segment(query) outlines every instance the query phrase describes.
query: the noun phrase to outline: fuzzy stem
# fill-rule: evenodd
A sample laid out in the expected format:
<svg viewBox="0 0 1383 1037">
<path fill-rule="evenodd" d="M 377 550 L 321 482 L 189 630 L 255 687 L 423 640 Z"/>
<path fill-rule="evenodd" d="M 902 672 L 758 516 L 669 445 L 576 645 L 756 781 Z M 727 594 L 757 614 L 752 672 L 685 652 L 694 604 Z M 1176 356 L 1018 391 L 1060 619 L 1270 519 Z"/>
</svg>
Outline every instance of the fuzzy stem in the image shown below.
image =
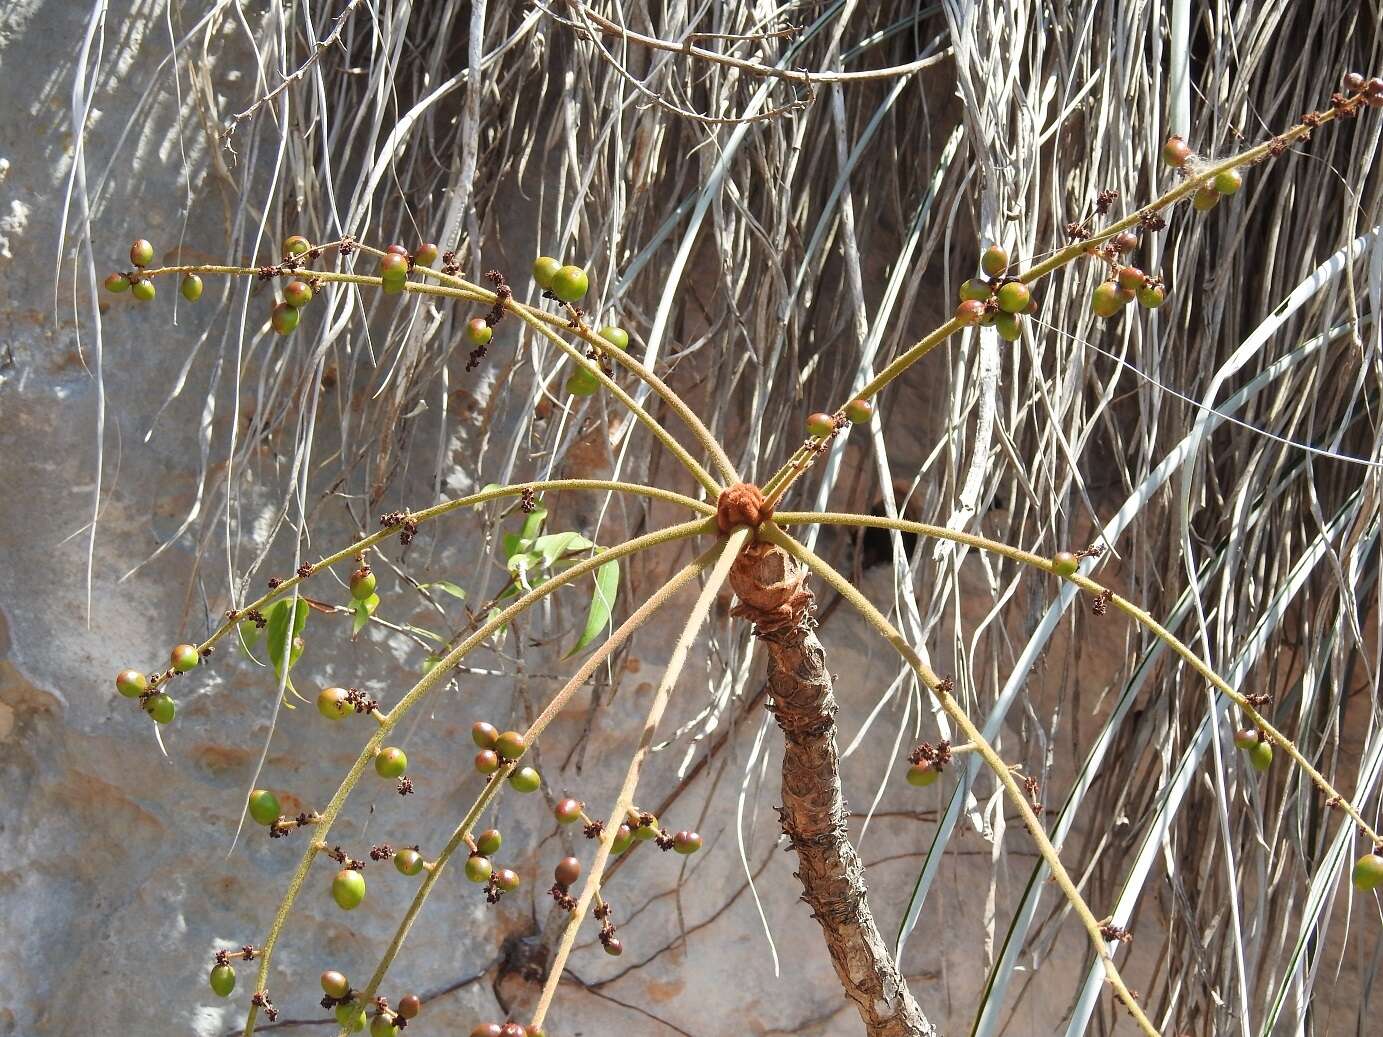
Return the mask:
<svg viewBox="0 0 1383 1037">
<path fill-rule="evenodd" d="M 1157 621 L 1151 614 L 1097 582 L 1079 574 L 1063 578 L 1096 595 L 1108 593 L 1110 603 L 1150 631 L 1208 682 L 1237 705 L 1266 737 L 1285 752 L 1331 802 L 1337 803 L 1372 843 L 1379 844 L 1381 839 L 1355 806 L 1338 791 L 1303 755 L 1292 740 L 1278 730 L 1238 691 L 1232 687 L 1190 648 Z M 1051 559 L 980 536 L 922 523 L 873 516 L 829 513 L 784 512 L 775 515 L 774 520 L 784 525 L 799 524 L 843 525 L 894 529 L 932 538 L 952 541 L 1001 555 L 1057 576 Z"/>
<path fill-rule="evenodd" d="M 277 910 L 264 946 L 256 979 L 256 990 L 264 992 L 273 948 L 313 861 L 331 826 L 366 766 L 388 733 L 411 708 L 429 694 L 469 651 L 481 644 L 494 632 L 564 585 L 610 561 L 656 546 L 704 533 L 713 533 L 716 528 L 713 518 L 685 523 L 658 531 L 601 551 L 561 572 L 526 593 L 450 651 L 386 713 L 378 729 L 367 742 L 329 802 L 313 832 L 313 842 L 306 851 Z M 252 1005 L 246 1019 L 244 1037 L 252 1037 L 258 1007 Z"/>
<path fill-rule="evenodd" d="M 716 597 L 740 551 L 752 534 L 752 530 L 742 527 L 734 531 L 718 548 L 719 555 L 676 643 L 650 707 L 638 747 L 631 760 L 622 786 L 608 816 L 611 820 L 600 836 L 595 857 L 575 908 L 565 927 L 533 1016 L 531 1027 L 540 1029 L 554 997 L 581 923 L 598 889 L 618 828 L 616 821 L 630 808 L 641 768 L 650 751 L 654 733 L 685 662 L 690 646 L 711 609 Z"/>
<path fill-rule="evenodd" d="M 1108 949 L 1108 941 L 1101 931 L 1100 923 L 1084 900 L 1020 787 L 1004 762 L 943 684 L 872 602 L 821 558 L 772 523 L 766 523 L 758 529 L 760 538 L 779 546 L 818 574 L 844 597 L 901 655 L 987 764 L 1016 808 L 1057 884 L 1088 933 L 1095 952 L 1116 995 L 1147 1037 L 1160 1036 L 1123 980 Z"/>
</svg>

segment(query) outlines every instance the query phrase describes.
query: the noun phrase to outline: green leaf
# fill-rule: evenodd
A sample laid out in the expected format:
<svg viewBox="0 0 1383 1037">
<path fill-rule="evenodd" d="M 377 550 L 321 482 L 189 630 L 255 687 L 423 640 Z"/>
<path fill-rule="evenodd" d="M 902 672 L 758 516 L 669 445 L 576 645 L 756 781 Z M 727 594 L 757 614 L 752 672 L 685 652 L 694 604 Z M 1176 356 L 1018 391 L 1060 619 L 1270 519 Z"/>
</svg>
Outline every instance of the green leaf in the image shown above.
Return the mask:
<svg viewBox="0 0 1383 1037">
<path fill-rule="evenodd" d="M 567 652 L 565 657 L 570 657 L 580 652 L 591 643 L 608 623 L 614 607 L 619 580 L 619 567 L 617 561 L 611 561 L 602 565 L 597 569 L 594 580 L 595 589 L 589 608 L 584 630 L 575 645 Z"/>
<path fill-rule="evenodd" d="M 442 657 L 434 654 L 429 654 L 424 659 L 421 666 L 421 672 L 425 674 L 429 672 L 441 661 Z"/>
<path fill-rule="evenodd" d="M 502 484 L 496 483 L 488 483 L 483 486 L 479 492 L 483 493 L 501 488 Z M 489 502 L 479 502 L 471 507 L 475 510 L 479 511 L 488 506 Z"/>
<path fill-rule="evenodd" d="M 543 535 L 536 538 L 531 547 L 542 555 L 544 567 L 550 567 L 559 558 L 565 554 L 587 550 L 595 546 L 591 541 L 575 532 L 567 532 Z"/>
<path fill-rule="evenodd" d="M 251 661 L 260 666 L 267 665 L 254 655 L 254 648 L 258 641 L 262 630 L 253 620 L 242 620 L 237 625 L 237 637 L 241 650 Z"/>
<path fill-rule="evenodd" d="M 512 558 L 516 554 L 520 553 L 528 549 L 530 542 L 517 534 L 511 533 L 505 533 L 502 538 L 502 545 L 506 559 Z"/>
<path fill-rule="evenodd" d="M 428 629 L 409 624 L 401 624 L 403 630 L 413 633 L 441 644 L 445 642 L 445 638 L 441 635 Z"/>
<path fill-rule="evenodd" d="M 267 649 L 276 674 L 282 679 L 298 660 L 304 647 L 299 639 L 305 627 L 310 609 L 306 601 L 299 598 L 294 606 L 286 599 L 275 603 L 269 610 L 267 630 Z M 289 643 L 285 667 L 285 642 Z M 291 635 L 288 630 L 291 617 L 292 628 Z"/>
<path fill-rule="evenodd" d="M 447 581 L 437 581 L 433 582 L 420 584 L 419 587 L 423 589 L 430 589 L 435 588 L 444 592 L 454 597 L 459 600 L 465 600 L 466 594 L 463 588 L 453 582 Z"/>
<path fill-rule="evenodd" d="M 507 625 L 502 625 L 495 629 L 491 636 L 492 641 L 497 645 L 502 642 L 507 632 Z M 503 610 L 496 608 L 491 608 L 487 616 L 486 623 L 490 622 L 500 615 Z"/>
<path fill-rule="evenodd" d="M 532 540 L 540 534 L 548 513 L 546 508 L 538 503 L 533 511 L 527 514 L 524 525 L 519 536 L 526 540 Z"/>
<path fill-rule="evenodd" d="M 522 551 L 510 556 L 507 563 L 509 571 L 518 573 L 540 568 L 543 563 L 543 556 L 534 551 Z"/>
<path fill-rule="evenodd" d="M 378 595 L 372 593 L 369 597 L 363 600 L 358 600 L 353 602 L 352 640 L 356 637 L 362 628 L 367 624 L 380 602 Z"/>
</svg>

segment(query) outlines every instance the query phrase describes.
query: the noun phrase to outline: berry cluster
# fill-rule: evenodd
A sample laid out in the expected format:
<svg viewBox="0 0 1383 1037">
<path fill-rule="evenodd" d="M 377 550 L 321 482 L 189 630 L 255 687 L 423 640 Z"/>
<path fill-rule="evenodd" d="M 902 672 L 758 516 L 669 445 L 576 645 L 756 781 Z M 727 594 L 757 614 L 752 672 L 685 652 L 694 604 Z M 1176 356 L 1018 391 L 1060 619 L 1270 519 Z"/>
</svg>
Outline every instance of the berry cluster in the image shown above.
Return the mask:
<svg viewBox="0 0 1383 1037">
<path fill-rule="evenodd" d="M 481 720 L 472 726 L 472 740 L 479 749 L 474 761 L 476 770 L 485 776 L 493 775 L 504 766 L 520 759 L 528 749 L 528 743 L 524 735 L 516 731 L 499 732 L 493 725 Z M 512 769 L 508 777 L 509 784 L 514 790 L 525 794 L 537 791 L 541 786 L 542 780 L 538 771 L 529 765 Z"/>
<path fill-rule="evenodd" d="M 984 250 L 980 260 L 982 276 L 971 278 L 962 283 L 959 290 L 960 301 L 954 312 L 954 318 L 963 324 L 973 326 L 993 326 L 1003 339 L 1012 342 L 1021 338 L 1022 325 L 1020 315 L 1036 313 L 1037 304 L 1027 284 L 1008 273 L 1010 262 L 1008 252 L 996 244 Z"/>
</svg>

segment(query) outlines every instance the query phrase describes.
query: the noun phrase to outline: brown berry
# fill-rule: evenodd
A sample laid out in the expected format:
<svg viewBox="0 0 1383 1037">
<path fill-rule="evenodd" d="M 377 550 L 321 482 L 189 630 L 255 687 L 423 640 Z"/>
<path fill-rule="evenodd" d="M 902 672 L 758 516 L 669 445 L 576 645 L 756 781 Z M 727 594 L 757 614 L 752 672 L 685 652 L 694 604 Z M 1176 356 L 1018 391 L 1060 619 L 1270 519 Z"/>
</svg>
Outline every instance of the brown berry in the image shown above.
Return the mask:
<svg viewBox="0 0 1383 1037">
<path fill-rule="evenodd" d="M 1174 135 L 1163 145 L 1162 156 L 1165 163 L 1176 168 L 1182 168 L 1194 153 L 1182 136 Z"/>
<path fill-rule="evenodd" d="M 581 873 L 581 863 L 576 857 L 564 857 L 556 866 L 554 870 L 554 876 L 556 883 L 564 887 L 569 887 L 573 885 L 579 880 Z"/>
<path fill-rule="evenodd" d="M 419 1014 L 421 1007 L 421 1000 L 416 994 L 410 994 L 402 997 L 399 1002 L 396 1009 L 397 1014 L 402 1018 L 407 1019 L 411 1019 L 415 1017 Z"/>
</svg>

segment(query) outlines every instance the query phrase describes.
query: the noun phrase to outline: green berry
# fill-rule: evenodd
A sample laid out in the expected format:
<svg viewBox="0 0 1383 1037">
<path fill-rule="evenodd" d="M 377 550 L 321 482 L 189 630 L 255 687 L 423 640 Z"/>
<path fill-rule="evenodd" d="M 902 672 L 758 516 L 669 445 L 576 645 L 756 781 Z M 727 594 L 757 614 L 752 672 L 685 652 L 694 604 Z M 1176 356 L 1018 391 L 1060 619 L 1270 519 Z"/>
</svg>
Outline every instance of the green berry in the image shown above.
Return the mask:
<svg viewBox="0 0 1383 1037">
<path fill-rule="evenodd" d="M 561 268 L 560 262 L 552 257 L 540 256 L 534 262 L 532 268 L 533 277 L 540 287 L 546 290 L 551 289 L 554 277 Z"/>
<path fill-rule="evenodd" d="M 409 994 L 400 998 L 396 1010 L 399 1017 L 406 1019 L 414 1018 L 419 1014 L 422 1004 L 420 998 L 414 994 Z"/>
<path fill-rule="evenodd" d="M 357 1032 L 363 1030 L 367 1023 L 367 1013 L 365 1008 L 354 1000 L 338 1005 L 335 1009 L 335 1017 L 339 1025 L 349 1032 Z"/>
<path fill-rule="evenodd" d="M 521 733 L 514 731 L 507 731 L 500 735 L 495 744 L 495 748 L 499 755 L 508 760 L 514 760 L 520 758 L 526 751 L 528 747 L 526 740 Z"/>
<path fill-rule="evenodd" d="M 154 260 L 154 249 L 151 243 L 144 239 L 137 239 L 130 246 L 129 254 L 131 262 L 137 267 L 146 267 Z"/>
<path fill-rule="evenodd" d="M 1195 210 L 1203 212 L 1208 211 L 1217 205 L 1221 196 L 1213 187 L 1203 186 L 1196 191 L 1192 197 L 1192 203 Z"/>
<path fill-rule="evenodd" d="M 439 255 L 439 250 L 437 245 L 432 243 L 425 243 L 420 245 L 414 253 L 414 266 L 431 267 L 437 259 Z"/>
<path fill-rule="evenodd" d="M 1177 168 L 1183 167 L 1192 155 L 1192 149 L 1180 135 L 1174 135 L 1167 140 L 1162 149 L 1163 160 L 1167 165 Z"/>
<path fill-rule="evenodd" d="M 296 329 L 300 321 L 300 312 L 297 308 L 286 302 L 281 302 L 274 305 L 271 311 L 271 326 L 278 335 L 288 335 Z"/>
<path fill-rule="evenodd" d="M 224 998 L 230 996 L 235 987 L 236 979 L 234 968 L 227 963 L 214 965 L 209 974 L 209 984 L 212 990 L 216 995 Z"/>
<path fill-rule="evenodd" d="M 1223 196 L 1233 195 L 1239 191 L 1243 183 L 1242 174 L 1236 169 L 1230 169 L 1219 172 L 1213 179 L 1212 186 L 1216 193 Z"/>
<path fill-rule="evenodd" d="M 874 407 L 871 402 L 861 399 L 849 401 L 845 408 L 846 417 L 852 424 L 863 424 L 870 421 L 874 412 Z"/>
<path fill-rule="evenodd" d="M 683 855 L 689 855 L 698 851 L 703 845 L 703 839 L 697 832 L 680 831 L 674 836 L 673 847 L 674 851 Z"/>
<path fill-rule="evenodd" d="M 394 857 L 394 864 L 397 871 L 406 876 L 415 876 L 423 870 L 424 860 L 420 852 L 411 848 L 407 848 L 398 851 Z"/>
<path fill-rule="evenodd" d="M 656 839 L 659 833 L 659 826 L 656 817 L 647 825 L 641 823 L 633 828 L 634 838 L 638 841 L 648 841 Z"/>
<path fill-rule="evenodd" d="M 344 910 L 353 910 L 362 903 L 366 892 L 366 884 L 363 876 L 359 871 L 348 869 L 341 869 L 333 880 L 331 888 L 332 896 L 338 906 Z"/>
<path fill-rule="evenodd" d="M 595 374 L 585 367 L 581 366 L 575 369 L 565 382 L 564 389 L 569 395 L 581 397 L 594 395 L 600 389 L 600 383 Z"/>
<path fill-rule="evenodd" d="M 498 754 L 494 750 L 486 749 L 480 751 L 475 758 L 475 767 L 478 772 L 484 775 L 492 775 L 500 768 L 501 764 Z"/>
<path fill-rule="evenodd" d="M 633 832 L 629 825 L 621 823 L 612 842 L 611 851 L 614 854 L 621 854 L 627 850 L 634 842 Z"/>
<path fill-rule="evenodd" d="M 281 815 L 281 806 L 275 794 L 268 790 L 256 789 L 250 793 L 248 800 L 248 808 L 250 816 L 256 823 L 266 827 L 273 825 Z"/>
<path fill-rule="evenodd" d="M 310 243 L 307 238 L 299 234 L 295 234 L 288 237 L 283 243 L 283 254 L 286 256 L 299 256 L 307 253 L 311 248 Z"/>
<path fill-rule="evenodd" d="M 491 859 L 479 854 L 468 857 L 464 867 L 466 877 L 471 883 L 482 884 L 487 883 L 494 871 Z"/>
<path fill-rule="evenodd" d="M 469 320 L 466 329 L 467 336 L 472 345 L 483 346 L 489 343 L 493 335 L 493 330 L 483 318 L 477 317 Z"/>
<path fill-rule="evenodd" d="M 1266 741 L 1261 741 L 1248 752 L 1250 762 L 1255 769 L 1261 772 L 1267 771 L 1272 763 L 1273 755 L 1273 747 L 1271 743 Z"/>
<path fill-rule="evenodd" d="M 388 747 L 381 750 L 375 757 L 374 764 L 377 774 L 381 777 L 392 780 L 404 775 L 407 768 L 407 757 L 403 750 L 397 747 Z"/>
<path fill-rule="evenodd" d="M 607 340 L 615 348 L 625 352 L 628 348 L 629 338 L 627 331 L 612 325 L 606 325 L 600 329 L 599 336 Z"/>
<path fill-rule="evenodd" d="M 130 282 L 124 273 L 112 273 L 105 278 L 103 284 L 107 291 L 116 294 L 122 293 L 130 289 Z"/>
<path fill-rule="evenodd" d="M 1253 728 L 1246 728 L 1236 732 L 1233 739 L 1236 747 L 1242 750 L 1249 750 L 1258 745 L 1261 739 L 1258 730 Z"/>
<path fill-rule="evenodd" d="M 525 766 L 514 771 L 510 774 L 508 780 L 510 785 L 515 791 L 525 794 L 537 791 L 541 786 L 541 777 L 536 769 Z"/>
<path fill-rule="evenodd" d="M 377 580 L 371 568 L 367 565 L 363 565 L 353 572 L 349 580 L 349 587 L 352 598 L 357 601 L 364 601 L 371 597 L 375 592 L 377 584 Z"/>
<path fill-rule="evenodd" d="M 1018 315 L 1005 312 L 1001 312 L 996 315 L 994 325 L 1000 337 L 1009 342 L 1016 342 L 1021 338 L 1022 328 L 1022 323 Z"/>
<path fill-rule="evenodd" d="M 341 719 L 353 713 L 355 709 L 349 700 L 349 693 L 347 689 L 338 687 L 328 687 L 319 692 L 316 703 L 319 712 L 323 717 L 333 720 Z"/>
<path fill-rule="evenodd" d="M 559 824 L 570 824 L 579 821 L 582 815 L 583 805 L 580 801 L 573 798 L 564 798 L 557 803 L 554 809 L 554 814 Z"/>
<path fill-rule="evenodd" d="M 1364 855 L 1357 860 L 1353 868 L 1351 877 L 1354 887 L 1361 892 L 1369 892 L 1379 887 L 1383 882 L 1383 854 L 1375 851 Z"/>
<path fill-rule="evenodd" d="M 962 283 L 959 289 L 959 298 L 961 302 L 972 301 L 985 302 L 991 297 L 992 290 L 989 284 L 983 280 L 976 278 L 971 278 Z"/>
<path fill-rule="evenodd" d="M 564 887 L 571 887 L 579 880 L 581 873 L 581 863 L 577 858 L 569 856 L 561 859 L 554 869 L 554 879 L 557 884 Z"/>
<path fill-rule="evenodd" d="M 484 749 L 491 749 L 495 748 L 499 735 L 498 730 L 492 725 L 486 722 L 481 721 L 473 724 L 471 731 L 472 740 L 477 747 Z"/>
<path fill-rule="evenodd" d="M 1067 551 L 1056 552 L 1052 559 L 1053 570 L 1057 576 L 1068 577 L 1075 574 L 1079 568 L 1079 560 L 1074 553 Z"/>
<path fill-rule="evenodd" d="M 173 669 L 181 674 L 197 667 L 200 662 L 200 654 L 195 646 L 183 643 L 175 646 L 170 653 L 170 663 Z"/>
<path fill-rule="evenodd" d="M 505 892 L 513 892 L 519 888 L 521 880 L 517 873 L 508 868 L 498 869 L 494 876 L 495 884 L 498 888 Z"/>
<path fill-rule="evenodd" d="M 140 278 L 131 284 L 131 293 L 134 298 L 142 302 L 152 301 L 156 295 L 156 291 L 154 283 L 149 278 Z"/>
<path fill-rule="evenodd" d="M 116 676 L 115 681 L 117 689 L 121 695 L 130 698 L 137 698 L 149 689 L 149 683 L 145 675 L 131 669 L 122 671 Z"/>
<path fill-rule="evenodd" d="M 835 419 L 830 413 L 818 412 L 810 415 L 806 422 L 806 428 L 809 435 L 818 439 L 823 439 L 831 435 L 835 429 Z"/>
<path fill-rule="evenodd" d="M 192 273 L 186 273 L 180 283 L 180 292 L 184 299 L 191 303 L 199 300 L 203 291 L 203 281 L 199 275 Z"/>
<path fill-rule="evenodd" d="M 918 787 L 926 787 L 936 782 L 940 778 L 940 773 L 933 763 L 924 760 L 922 763 L 911 765 L 906 773 L 906 779 L 909 784 Z"/>
<path fill-rule="evenodd" d="M 1116 269 L 1116 280 L 1120 288 L 1129 291 L 1135 291 L 1143 286 L 1147 281 L 1146 275 L 1136 267 L 1130 266 L 1121 266 Z"/>
<path fill-rule="evenodd" d="M 1121 294 L 1117 283 L 1113 281 L 1106 281 L 1099 284 L 1093 291 L 1091 301 L 1091 311 L 1096 315 L 1103 318 L 1108 318 L 1117 314 L 1123 307 L 1125 302 Z"/>
<path fill-rule="evenodd" d="M 378 267 L 378 272 L 382 282 L 382 290 L 387 294 L 394 294 L 402 291 L 408 273 L 408 261 L 406 257 L 393 252 L 389 252 L 381 258 Z"/>
<path fill-rule="evenodd" d="M 1159 307 L 1165 302 L 1166 292 L 1162 285 L 1148 283 L 1137 289 L 1136 296 L 1138 303 L 1148 309 L 1155 309 Z"/>
<path fill-rule="evenodd" d="M 477 851 L 484 856 L 493 857 L 499 850 L 502 844 L 502 835 L 498 830 L 490 829 L 479 834 L 475 839 Z"/>
<path fill-rule="evenodd" d="M 954 312 L 954 319 L 965 325 L 974 326 L 979 324 L 987 313 L 985 303 L 972 299 L 968 299 L 957 306 Z"/>
<path fill-rule="evenodd" d="M 1017 281 L 1011 281 L 1003 284 L 997 289 L 996 298 L 999 309 L 1007 313 L 1016 314 L 1025 311 L 1031 300 L 1031 293 L 1027 285 Z"/>
<path fill-rule="evenodd" d="M 579 300 L 587 293 L 589 286 L 588 277 L 582 268 L 572 265 L 566 265 L 557 270 L 552 277 L 549 288 L 556 297 L 563 302 L 574 303 Z"/>
<path fill-rule="evenodd" d="M 158 724 L 165 725 L 173 721 L 176 711 L 176 705 L 173 699 L 165 693 L 156 693 L 145 700 L 143 706 L 147 714 Z"/>
<path fill-rule="evenodd" d="M 328 996 L 338 1000 L 346 997 L 350 992 L 350 985 L 346 977 L 338 971 L 332 970 L 322 972 L 320 981 L 322 989 Z"/>
<path fill-rule="evenodd" d="M 980 262 L 981 268 L 985 274 L 991 277 L 1001 276 L 1007 269 L 1009 262 L 1009 257 L 1006 251 L 996 244 L 986 249 L 982 254 Z"/>
<path fill-rule="evenodd" d="M 369 1030 L 371 1037 L 394 1037 L 399 1032 L 392 1016 L 379 1011 L 371 1020 Z"/>
<path fill-rule="evenodd" d="M 308 283 L 299 279 L 293 279 L 284 286 L 283 293 L 284 301 L 296 308 L 301 308 L 313 299 L 313 289 Z"/>
</svg>

